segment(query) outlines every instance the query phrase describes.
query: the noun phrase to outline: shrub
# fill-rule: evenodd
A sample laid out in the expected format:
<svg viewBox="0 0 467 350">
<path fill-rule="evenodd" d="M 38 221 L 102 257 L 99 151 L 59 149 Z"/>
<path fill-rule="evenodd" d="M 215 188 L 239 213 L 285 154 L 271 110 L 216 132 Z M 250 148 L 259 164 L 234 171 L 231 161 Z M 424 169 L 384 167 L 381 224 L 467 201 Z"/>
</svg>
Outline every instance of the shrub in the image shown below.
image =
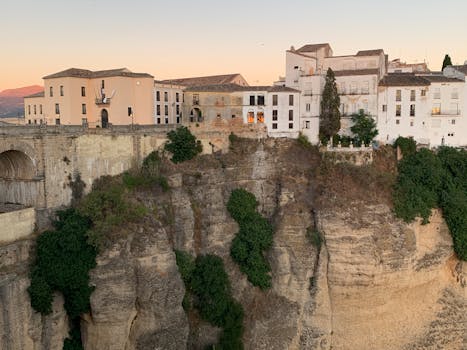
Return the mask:
<svg viewBox="0 0 467 350">
<path fill-rule="evenodd" d="M 194 158 L 198 154 L 202 152 L 202 145 L 200 141 L 193 135 L 187 127 L 182 126 L 174 130 L 170 131 L 167 135 L 169 141 L 165 145 L 166 150 L 172 153 L 172 157 L 171 160 L 175 163 L 179 163 Z"/>
<path fill-rule="evenodd" d="M 297 140 L 297 141 L 302 147 L 307 148 L 311 148 L 312 146 L 312 145 L 309 140 L 307 136 L 300 132 L 298 137 Z"/>
<path fill-rule="evenodd" d="M 322 243 L 322 239 L 321 235 L 319 231 L 315 229 L 308 228 L 307 231 L 307 236 L 310 242 L 313 246 L 317 248 L 318 252 L 320 250 Z"/>
<path fill-rule="evenodd" d="M 270 288 L 271 284 L 270 267 L 264 256 L 264 251 L 270 248 L 273 243 L 273 229 L 271 224 L 256 211 L 258 203 L 254 195 L 243 189 L 237 189 L 232 191 L 227 206 L 228 211 L 232 217 L 239 225 L 239 231 L 232 242 L 231 249 L 231 256 L 235 262 L 239 265 L 240 270 L 247 275 L 249 281 L 254 285 L 264 289 Z"/>
<path fill-rule="evenodd" d="M 416 151 L 416 143 L 413 138 L 410 138 L 402 137 L 401 136 L 396 139 L 394 143 L 394 147 L 399 147 L 401 151 L 403 156 L 408 156 L 406 155 L 414 154 Z"/>
<path fill-rule="evenodd" d="M 374 119 L 368 114 L 364 113 L 361 109 L 360 112 L 351 116 L 351 119 L 354 125 L 350 129 L 355 136 L 359 143 L 363 142 L 365 145 L 369 145 L 378 134 L 378 130 L 376 128 L 376 123 Z"/>
</svg>

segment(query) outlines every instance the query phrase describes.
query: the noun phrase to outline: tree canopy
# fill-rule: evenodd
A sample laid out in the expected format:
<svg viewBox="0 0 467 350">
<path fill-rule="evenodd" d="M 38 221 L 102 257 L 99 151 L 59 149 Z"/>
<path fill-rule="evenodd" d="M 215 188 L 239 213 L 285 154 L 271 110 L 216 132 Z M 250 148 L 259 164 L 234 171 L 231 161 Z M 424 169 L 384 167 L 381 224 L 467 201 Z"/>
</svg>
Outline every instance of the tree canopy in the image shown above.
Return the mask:
<svg viewBox="0 0 467 350">
<path fill-rule="evenodd" d="M 451 59 L 449 55 L 447 53 L 444 58 L 442 66 L 442 70 L 444 70 L 445 67 L 453 65 L 452 64 Z"/>
<path fill-rule="evenodd" d="M 341 125 L 340 121 L 341 115 L 339 110 L 340 104 L 340 98 L 338 94 L 334 73 L 332 69 L 328 68 L 325 80 L 325 84 L 322 96 L 321 105 L 320 124 L 319 133 L 321 142 L 326 142 L 340 130 Z"/>
<path fill-rule="evenodd" d="M 353 114 L 351 117 L 353 123 L 355 124 L 350 128 L 352 133 L 356 136 L 358 143 L 362 142 L 366 145 L 369 145 L 378 134 L 378 130 L 376 128 L 376 124 L 375 120 L 370 116 L 372 115 L 367 114 L 361 109 L 358 114 Z"/>
</svg>

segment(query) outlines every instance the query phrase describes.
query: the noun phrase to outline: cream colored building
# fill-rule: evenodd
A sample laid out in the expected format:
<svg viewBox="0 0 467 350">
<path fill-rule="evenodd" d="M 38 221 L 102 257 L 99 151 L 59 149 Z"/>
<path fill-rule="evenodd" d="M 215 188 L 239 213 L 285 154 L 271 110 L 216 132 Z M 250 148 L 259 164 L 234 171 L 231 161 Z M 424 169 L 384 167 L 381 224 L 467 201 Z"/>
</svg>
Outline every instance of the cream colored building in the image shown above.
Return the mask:
<svg viewBox="0 0 467 350">
<path fill-rule="evenodd" d="M 44 93 L 26 97 L 24 98 L 26 124 L 42 123 L 49 124 L 78 125 L 83 124 L 92 127 L 106 127 L 110 125 L 147 124 L 153 124 L 154 107 L 153 90 L 154 79 L 152 75 L 145 73 L 134 73 L 125 68 L 99 71 L 94 71 L 73 68 L 44 77 Z"/>
</svg>

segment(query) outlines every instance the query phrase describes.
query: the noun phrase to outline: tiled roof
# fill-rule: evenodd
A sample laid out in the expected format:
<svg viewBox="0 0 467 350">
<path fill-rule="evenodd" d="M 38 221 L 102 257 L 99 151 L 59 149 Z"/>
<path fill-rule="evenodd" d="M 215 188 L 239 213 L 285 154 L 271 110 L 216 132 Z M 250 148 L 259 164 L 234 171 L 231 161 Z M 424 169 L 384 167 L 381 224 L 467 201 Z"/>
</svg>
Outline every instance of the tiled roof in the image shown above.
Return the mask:
<svg viewBox="0 0 467 350">
<path fill-rule="evenodd" d="M 457 65 L 453 66 L 453 68 L 467 75 L 467 64 L 465 65 Z"/>
<path fill-rule="evenodd" d="M 463 83 L 463 81 L 459 79 L 454 78 L 450 78 L 443 75 L 419 75 L 419 77 L 421 77 L 427 80 L 432 83 L 446 83 L 450 82 L 455 83 L 460 82 L 458 83 Z"/>
<path fill-rule="evenodd" d="M 379 84 L 381 86 L 426 86 L 430 85 L 430 82 L 422 77 L 415 75 L 411 73 L 391 73 L 382 78 Z"/>
<path fill-rule="evenodd" d="M 216 75 L 212 76 L 194 77 L 188 78 L 170 79 L 166 80 L 158 81 L 160 83 L 169 84 L 173 84 L 185 86 L 194 86 L 211 85 L 228 84 L 233 83 L 236 78 L 240 77 L 245 80 L 238 72 L 234 74 Z"/>
<path fill-rule="evenodd" d="M 43 79 L 50 79 L 64 77 L 89 78 L 100 78 L 120 76 L 129 77 L 146 77 L 153 78 L 153 76 L 147 73 L 134 73 L 126 68 L 115 69 L 109 70 L 93 71 L 82 69 L 75 68 L 71 68 L 66 70 L 43 77 Z"/>
<path fill-rule="evenodd" d="M 330 48 L 330 47 L 329 43 L 323 43 L 319 44 L 308 44 L 303 46 L 297 50 L 295 51 L 300 52 L 315 52 L 320 49 L 326 47 Z"/>
<path fill-rule="evenodd" d="M 362 50 L 357 52 L 356 56 L 377 56 L 385 52 L 384 51 L 383 49 L 375 49 L 373 50 Z"/>
<path fill-rule="evenodd" d="M 364 69 L 348 70 L 334 71 L 335 76 L 349 76 L 368 75 L 378 75 L 379 73 L 379 69 L 375 68 L 377 69 Z"/>
<path fill-rule="evenodd" d="M 192 86 L 188 87 L 185 91 L 190 92 L 241 92 L 256 91 L 279 92 L 298 92 L 300 91 L 288 87 L 280 86 L 243 86 L 236 84 L 214 84 L 212 85 L 208 85 Z"/>
<path fill-rule="evenodd" d="M 41 92 L 40 92 L 23 97 L 25 98 L 29 98 L 44 97 L 44 91 L 43 91 Z"/>
</svg>

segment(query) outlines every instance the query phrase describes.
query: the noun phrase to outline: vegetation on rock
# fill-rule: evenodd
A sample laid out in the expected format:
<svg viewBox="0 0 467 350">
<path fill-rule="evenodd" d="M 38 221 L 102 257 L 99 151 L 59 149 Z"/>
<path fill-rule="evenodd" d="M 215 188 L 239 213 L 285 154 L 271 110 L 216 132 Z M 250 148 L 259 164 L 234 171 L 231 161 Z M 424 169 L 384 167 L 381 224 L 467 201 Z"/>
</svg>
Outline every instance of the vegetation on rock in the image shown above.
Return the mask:
<svg viewBox="0 0 467 350">
<path fill-rule="evenodd" d="M 234 220 L 236 220 L 239 226 L 239 231 L 232 242 L 231 251 L 231 256 L 235 262 L 239 265 L 241 271 L 247 275 L 249 281 L 254 285 L 266 290 L 271 287 L 271 283 L 270 268 L 269 264 L 264 256 L 264 252 L 272 246 L 273 242 L 273 229 L 271 224 L 256 211 L 258 203 L 254 195 L 243 189 L 237 189 L 232 191 L 227 206 L 228 211 Z"/>
<path fill-rule="evenodd" d="M 219 348 L 236 350 L 243 349 L 242 339 L 243 329 L 243 309 L 241 305 L 232 298 L 230 287 L 230 283 L 221 258 L 214 255 L 209 255 L 199 256 L 194 260 L 188 253 L 181 251 L 176 251 L 176 262 L 188 293 L 192 294 L 195 300 L 194 304 L 203 319 L 209 322 L 214 326 L 221 327 L 223 331 L 219 341 Z M 183 303 L 187 303 L 186 299 L 190 299 L 185 297 Z"/>
<path fill-rule="evenodd" d="M 193 135 L 187 127 L 182 126 L 174 130 L 170 131 L 167 135 L 169 141 L 165 145 L 165 149 L 173 154 L 171 160 L 175 163 L 179 163 L 194 158 L 198 154 L 202 152 L 202 145 L 200 141 Z"/>
<path fill-rule="evenodd" d="M 454 244 L 454 250 L 460 259 L 467 260 L 467 151 L 446 147 L 441 147 L 437 153 L 424 149 L 406 156 L 401 161 L 398 166 L 399 174 L 394 190 L 394 207 L 396 215 L 408 222 L 413 221 L 418 215 L 422 218 L 424 223 L 427 223 L 432 209 L 437 207 L 443 209 L 443 214 L 452 235 Z"/>
<path fill-rule="evenodd" d="M 406 156 L 415 153 L 417 148 L 416 147 L 416 143 L 414 139 L 409 137 L 410 138 L 408 138 L 400 136 L 395 140 L 394 145 L 394 147 L 398 147 L 401 151 L 403 156 Z"/>
</svg>

